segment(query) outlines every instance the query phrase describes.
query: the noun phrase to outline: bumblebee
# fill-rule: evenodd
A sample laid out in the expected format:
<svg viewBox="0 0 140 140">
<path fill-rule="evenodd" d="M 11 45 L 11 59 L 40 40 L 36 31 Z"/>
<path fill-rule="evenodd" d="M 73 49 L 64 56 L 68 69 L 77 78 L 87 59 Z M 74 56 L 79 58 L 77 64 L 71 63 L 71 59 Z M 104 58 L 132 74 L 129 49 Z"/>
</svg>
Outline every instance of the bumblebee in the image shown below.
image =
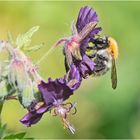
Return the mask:
<svg viewBox="0 0 140 140">
<path fill-rule="evenodd" d="M 91 58 L 92 57 L 94 62 L 95 62 L 95 68 L 93 72 L 94 76 L 99 76 L 103 75 L 111 69 L 111 74 L 112 88 L 115 89 L 116 89 L 117 85 L 117 74 L 115 62 L 118 57 L 118 48 L 117 43 L 112 37 L 102 36 L 104 37 L 99 37 L 93 40 L 92 43 L 95 45 L 92 48 L 94 51 L 92 55 L 93 56 L 90 55 Z"/>
</svg>

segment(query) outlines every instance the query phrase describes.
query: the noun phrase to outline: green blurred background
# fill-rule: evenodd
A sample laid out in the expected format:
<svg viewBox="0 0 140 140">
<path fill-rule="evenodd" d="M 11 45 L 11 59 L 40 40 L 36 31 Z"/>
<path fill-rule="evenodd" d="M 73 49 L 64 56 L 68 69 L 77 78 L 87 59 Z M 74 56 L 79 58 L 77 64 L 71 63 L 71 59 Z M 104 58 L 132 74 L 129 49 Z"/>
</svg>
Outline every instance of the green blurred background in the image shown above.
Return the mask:
<svg viewBox="0 0 140 140">
<path fill-rule="evenodd" d="M 49 113 L 45 114 L 40 122 L 30 128 L 23 126 L 19 121 L 26 112 L 17 101 L 6 101 L 2 114 L 3 123 L 8 123 L 8 132 L 15 132 L 26 131 L 28 137 L 41 138 L 140 138 L 140 60 L 140 2 L 99 2 L 95 1 L 89 2 L 78 2 L 0 2 L 0 39 L 6 39 L 6 35 L 7 31 L 11 31 L 15 37 L 20 33 L 24 32 L 33 26 L 38 25 L 40 26 L 40 30 L 34 35 L 32 44 L 38 44 L 43 42 L 45 44 L 43 48 L 35 52 L 26 53 L 32 58 L 33 62 L 36 62 L 54 43 L 58 39 L 65 36 L 69 36 L 71 34 L 70 27 L 73 20 L 77 18 L 78 12 L 81 7 L 87 5 L 92 7 L 97 11 L 99 18 L 99 24 L 103 29 L 102 34 L 112 36 L 118 41 L 119 49 L 119 58 L 117 62 L 118 80 L 118 86 L 116 90 L 111 89 L 110 71 L 104 76 L 97 78 L 92 77 L 87 80 L 84 80 L 81 86 L 70 99 L 73 103 L 75 101 L 78 103 L 77 108 L 78 111 L 76 115 L 70 117 L 71 122 L 73 123 L 77 130 L 75 136 L 63 129 L 62 125 L 59 118 L 51 117 Z M 40 74 L 47 80 L 48 76 L 54 78 L 63 76 L 65 72 L 63 62 L 62 48 L 61 47 L 57 49 L 40 64 L 39 69 Z"/>
</svg>

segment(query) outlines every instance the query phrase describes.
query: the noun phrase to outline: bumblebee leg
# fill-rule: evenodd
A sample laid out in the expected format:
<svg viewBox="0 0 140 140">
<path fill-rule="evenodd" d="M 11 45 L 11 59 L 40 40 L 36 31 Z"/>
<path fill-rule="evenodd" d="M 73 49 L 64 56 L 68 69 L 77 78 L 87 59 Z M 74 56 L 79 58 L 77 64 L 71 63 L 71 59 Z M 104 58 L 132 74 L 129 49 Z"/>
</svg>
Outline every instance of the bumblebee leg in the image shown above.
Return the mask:
<svg viewBox="0 0 140 140">
<path fill-rule="evenodd" d="M 93 55 L 88 55 L 89 58 L 95 58 L 96 56 L 96 54 L 91 54 Z"/>
</svg>

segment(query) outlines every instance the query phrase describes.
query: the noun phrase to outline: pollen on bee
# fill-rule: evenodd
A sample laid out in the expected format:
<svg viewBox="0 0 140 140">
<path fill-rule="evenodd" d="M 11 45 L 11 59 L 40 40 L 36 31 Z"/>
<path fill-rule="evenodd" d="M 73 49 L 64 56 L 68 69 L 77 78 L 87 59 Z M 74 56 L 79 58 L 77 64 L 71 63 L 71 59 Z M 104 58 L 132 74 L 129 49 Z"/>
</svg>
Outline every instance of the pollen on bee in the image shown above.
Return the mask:
<svg viewBox="0 0 140 140">
<path fill-rule="evenodd" d="M 115 60 L 116 59 L 118 58 L 118 46 L 116 40 L 111 37 L 108 38 L 109 42 L 109 49 Z"/>
<path fill-rule="evenodd" d="M 88 45 L 89 47 L 93 47 L 94 46 L 93 42 L 89 42 Z"/>
</svg>

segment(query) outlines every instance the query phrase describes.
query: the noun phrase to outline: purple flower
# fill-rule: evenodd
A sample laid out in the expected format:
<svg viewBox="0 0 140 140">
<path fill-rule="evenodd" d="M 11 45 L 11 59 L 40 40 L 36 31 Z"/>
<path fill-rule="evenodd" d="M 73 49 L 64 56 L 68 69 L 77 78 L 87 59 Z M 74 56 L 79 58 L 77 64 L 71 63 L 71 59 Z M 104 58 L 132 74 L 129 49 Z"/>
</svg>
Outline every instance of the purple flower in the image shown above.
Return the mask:
<svg viewBox="0 0 140 140">
<path fill-rule="evenodd" d="M 74 108 L 74 105 L 70 104 L 71 105 L 70 107 L 66 107 L 64 103 L 65 100 L 69 98 L 69 96 L 73 94 L 73 90 L 67 85 L 64 79 L 57 79 L 53 81 L 54 80 L 49 79 L 48 83 L 46 83 L 43 81 L 42 80 L 38 87 L 42 95 L 43 103 L 44 104 L 39 104 L 42 102 L 38 102 L 33 108 L 34 109 L 29 109 L 28 115 L 27 113 L 20 121 L 22 121 L 20 122 L 27 126 L 30 126 L 37 123 L 41 118 L 44 113 L 50 110 L 53 110 L 55 116 L 59 116 L 62 117 L 63 123 L 66 128 L 70 129 L 73 134 L 75 130 L 74 129 L 69 123 L 67 120 L 67 116 L 70 111 L 70 110 Z"/>
<path fill-rule="evenodd" d="M 54 110 L 54 114 L 59 116 L 62 117 L 63 123 L 66 128 L 70 129 L 72 133 L 74 133 L 74 129 L 69 123 L 67 119 L 67 116 L 72 109 L 75 108 L 75 103 L 73 106 L 70 102 L 69 106 L 70 105 L 69 107 L 64 104 L 64 101 L 68 99 L 79 86 L 80 86 L 81 82 L 81 78 L 79 74 L 79 72 L 74 65 L 73 65 L 68 73 L 63 77 L 65 78 L 60 78 L 55 80 L 49 79 L 47 83 L 43 81 L 42 80 L 38 86 L 38 88 L 41 93 L 42 97 L 42 101 L 36 102 L 28 109 L 29 113 L 24 116 L 20 121 L 27 126 L 31 126 L 33 124 L 37 123 L 41 118 L 44 113 L 50 110 Z"/>
<path fill-rule="evenodd" d="M 85 26 L 91 22 L 98 22 L 98 17 L 96 12 L 91 8 L 87 6 L 83 7 L 82 7 L 79 12 L 78 18 L 76 24 L 76 28 L 79 34 L 81 31 L 82 31 Z M 86 38 L 82 41 L 80 46 L 81 54 L 85 54 L 86 47 L 88 47 L 88 43 L 92 37 L 92 40 L 95 36 L 96 35 L 101 31 L 102 31 L 101 27 L 97 27 L 93 29 Z"/>
<path fill-rule="evenodd" d="M 75 26 L 73 23 L 72 30 L 72 36 L 63 38 L 57 41 L 55 45 L 52 47 L 57 47 L 58 45 L 63 44 L 64 46 L 64 50 L 63 50 L 65 58 L 65 64 L 66 72 L 68 72 L 71 68 L 72 64 L 74 64 L 79 72 L 81 77 L 85 78 L 86 77 L 92 73 L 94 66 L 94 62 L 91 61 L 93 60 L 89 58 L 86 54 L 86 50 L 89 46 L 88 44 L 91 39 L 94 39 L 95 35 L 97 35 L 101 30 L 101 28 L 100 27 L 96 27 L 98 22 L 98 18 L 96 13 L 93 9 L 86 6 L 80 9 L 80 10 L 76 24 Z"/>
<path fill-rule="evenodd" d="M 93 28 L 91 32 L 87 35 L 85 39 L 83 40 L 82 41 L 80 45 L 80 52 L 82 57 L 82 61 L 81 59 L 80 61 L 74 58 L 73 57 L 74 61 L 73 62 L 79 70 L 80 74 L 83 78 L 87 78 L 87 76 L 91 75 L 93 72 L 95 64 L 92 59 L 87 56 L 86 53 L 86 49 L 88 46 L 89 41 L 92 39 L 94 39 L 95 35 L 96 35 L 102 30 L 101 27 L 96 27 L 94 28 Z M 79 12 L 78 18 L 76 24 L 76 28 L 78 33 L 82 32 L 85 27 L 90 23 L 92 22 L 94 23 L 98 22 L 98 17 L 96 13 L 93 9 L 88 7 L 89 6 L 84 6 L 86 7 L 82 7 Z"/>
<path fill-rule="evenodd" d="M 93 73 L 95 64 L 91 58 L 86 55 L 86 48 L 90 46 L 88 44 L 92 38 L 93 40 L 96 34 L 97 35 L 101 30 L 101 28 L 100 27 L 96 27 L 98 20 L 97 14 L 96 13 L 93 9 L 86 6 L 80 9 L 80 10 L 76 24 L 77 35 L 76 33 L 76 35 L 72 37 L 70 41 L 66 41 L 66 44 L 64 48 L 65 64 L 66 71 L 68 71 L 70 68 L 72 64 L 74 64 L 79 72 L 81 77 L 84 78 L 86 78 Z"/>
<path fill-rule="evenodd" d="M 40 93 L 41 91 L 42 97 L 42 102 L 40 102 L 36 103 L 33 107 L 28 109 L 29 112 L 20 120 L 24 125 L 29 126 L 30 126 L 37 123 L 41 118 L 44 113 L 50 110 L 55 109 L 55 113 L 56 112 L 58 108 L 64 108 L 64 114 L 67 114 L 68 110 L 63 107 L 63 103 L 67 98 L 68 100 L 69 96 L 73 94 L 73 90 L 68 87 L 65 81 L 66 80 L 61 78 L 53 81 L 54 80 L 49 79 L 48 83 L 45 83 L 43 80 L 38 86 Z M 43 104 L 40 104 L 41 103 Z"/>
<path fill-rule="evenodd" d="M 43 82 L 45 81 L 41 81 L 41 82 L 38 86 L 39 90 L 42 94 L 44 101 L 48 107 L 49 104 L 50 105 L 54 106 L 53 105 L 54 103 L 58 101 L 61 101 L 62 102 L 69 98 L 69 96 L 73 94 L 73 90 L 68 86 L 65 80 L 65 79 L 60 78 L 53 81 L 52 79 L 50 79 L 48 81 L 48 83 Z"/>
</svg>

